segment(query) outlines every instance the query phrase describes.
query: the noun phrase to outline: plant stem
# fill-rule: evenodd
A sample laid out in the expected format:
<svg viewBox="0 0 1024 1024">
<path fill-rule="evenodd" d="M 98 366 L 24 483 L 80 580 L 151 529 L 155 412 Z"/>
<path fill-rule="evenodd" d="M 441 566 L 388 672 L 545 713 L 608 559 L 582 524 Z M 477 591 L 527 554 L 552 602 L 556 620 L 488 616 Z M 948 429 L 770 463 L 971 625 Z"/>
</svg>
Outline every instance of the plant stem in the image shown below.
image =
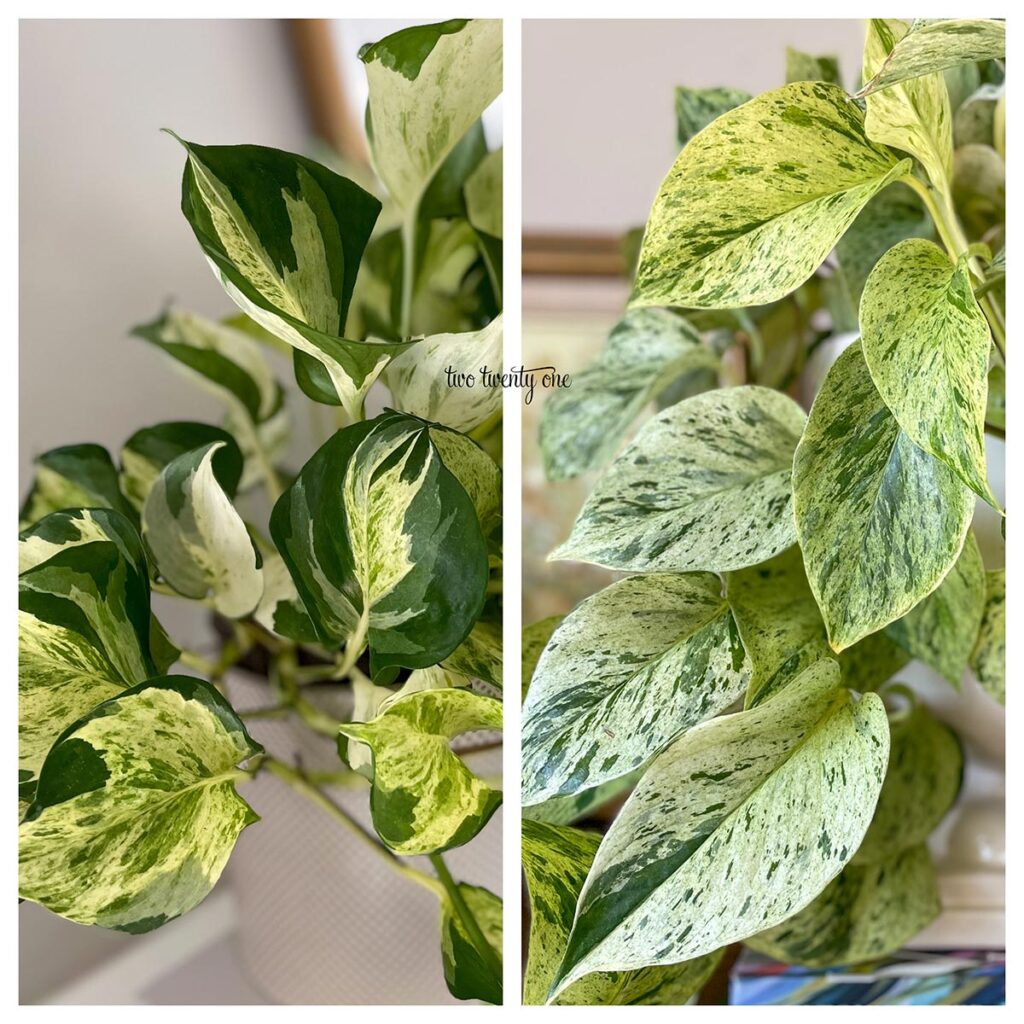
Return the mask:
<svg viewBox="0 0 1024 1024">
<path fill-rule="evenodd" d="M 273 505 L 283 493 L 283 486 L 279 476 L 259 435 L 258 427 L 247 415 L 244 419 L 247 429 L 249 442 L 259 464 L 268 496 Z"/>
<path fill-rule="evenodd" d="M 288 764 L 269 756 L 261 763 L 263 767 L 290 786 L 298 793 L 323 810 L 344 826 L 376 854 L 397 873 L 437 894 L 436 882 L 428 875 L 406 864 L 380 842 L 345 810 L 318 787 L 308 780 L 302 772 Z"/>
<path fill-rule="evenodd" d="M 179 659 L 182 664 L 198 672 L 205 677 L 212 676 L 216 668 L 216 663 L 211 660 L 187 650 L 180 650 Z"/>
<path fill-rule="evenodd" d="M 366 638 L 368 630 L 368 611 L 364 610 L 352 635 L 347 641 L 342 661 L 334 672 L 331 678 L 342 679 L 347 677 L 358 661 L 366 645 Z"/>
<path fill-rule="evenodd" d="M 476 948 L 483 961 L 499 980 L 502 976 L 501 964 L 491 945 L 486 939 L 476 919 L 451 875 L 440 853 L 429 854 L 429 859 L 471 941 Z"/>
<path fill-rule="evenodd" d="M 415 270 L 416 228 L 417 210 L 414 206 L 403 220 L 401 228 L 402 248 L 402 272 L 399 335 L 401 340 L 408 340 L 411 335 L 411 325 Z"/>
</svg>

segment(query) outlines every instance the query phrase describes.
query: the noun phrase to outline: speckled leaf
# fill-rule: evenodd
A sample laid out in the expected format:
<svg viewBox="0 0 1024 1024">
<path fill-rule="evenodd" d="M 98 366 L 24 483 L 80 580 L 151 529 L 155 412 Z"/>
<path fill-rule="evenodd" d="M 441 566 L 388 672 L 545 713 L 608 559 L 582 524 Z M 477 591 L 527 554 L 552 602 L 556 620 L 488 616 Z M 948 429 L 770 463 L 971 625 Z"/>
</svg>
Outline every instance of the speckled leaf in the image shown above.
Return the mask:
<svg viewBox="0 0 1024 1024">
<path fill-rule="evenodd" d="M 699 333 L 684 319 L 667 309 L 631 309 L 610 333 L 605 347 L 596 360 L 581 372 L 573 375 L 570 388 L 553 392 L 544 404 L 539 436 L 546 477 L 553 481 L 568 479 L 605 464 L 613 455 L 635 419 L 652 400 L 682 374 L 695 369 L 717 367 L 718 357 L 702 343 Z"/>
<path fill-rule="evenodd" d="M 815 663 L 774 698 L 751 710 L 709 721 L 681 737 L 652 763 L 602 842 L 580 898 L 576 919 L 552 995 L 593 970 L 632 969 L 693 959 L 781 923 L 812 901 L 849 861 L 866 831 L 882 782 L 888 755 L 888 727 L 883 702 L 872 693 L 857 700 L 839 685 L 839 667 L 827 660 Z"/>
<path fill-rule="evenodd" d="M 477 231 L 496 239 L 501 239 L 503 235 L 503 149 L 499 148 L 487 154 L 468 177 L 464 188 L 467 217 L 470 223 Z"/>
<path fill-rule="evenodd" d="M 211 444 L 221 443 L 213 458 L 213 467 L 218 481 L 229 498 L 233 498 L 240 486 L 243 472 L 243 460 L 241 452 L 233 436 L 220 428 L 201 423 L 183 421 L 162 423 L 141 429 L 128 438 L 121 450 L 120 484 L 123 492 L 140 513 L 147 496 L 163 469 L 177 457 Z"/>
<path fill-rule="evenodd" d="M 911 610 L 907 615 L 886 627 L 886 634 L 914 657 L 926 663 L 958 690 L 975 643 L 985 606 L 985 571 L 974 534 L 969 532 L 959 559 L 936 590 Z"/>
<path fill-rule="evenodd" d="M 522 698 L 525 699 L 539 659 L 552 634 L 565 617 L 561 615 L 553 615 L 523 627 L 521 647 L 521 662 Z"/>
<path fill-rule="evenodd" d="M 541 803 L 525 806 L 521 808 L 523 818 L 558 825 L 571 825 L 586 819 L 629 792 L 643 774 L 644 768 L 642 767 L 626 775 L 609 781 L 589 789 L 580 791 L 569 796 L 555 797 Z"/>
<path fill-rule="evenodd" d="M 971 660 L 971 667 L 982 686 L 1000 703 L 1005 703 L 1005 570 L 997 570 L 986 573 L 987 586 L 985 611 Z"/>
<path fill-rule="evenodd" d="M 767 92 L 718 118 L 686 146 L 662 184 L 648 220 L 631 304 L 722 309 L 772 302 L 794 291 L 818 268 L 868 200 L 891 181 L 908 172 L 909 164 L 868 140 L 861 111 L 838 85 L 801 81 Z"/>
<path fill-rule="evenodd" d="M 413 211 L 446 158 L 502 90 L 502 23 L 498 20 L 459 20 L 403 29 L 362 50 L 369 90 L 367 121 L 375 169 L 399 207 Z"/>
<path fill-rule="evenodd" d="M 397 666 L 422 668 L 437 664 L 464 641 L 483 608 L 488 577 L 487 550 L 471 495 L 447 465 L 445 448 L 436 444 L 437 435 L 446 435 L 441 444 L 456 450 L 460 436 L 402 414 L 391 412 L 340 431 L 316 452 L 275 506 L 270 520 L 271 534 L 290 571 L 302 601 L 323 644 L 336 647 L 354 634 L 368 636 L 374 677 Z M 460 467 L 468 483 L 479 480 Z"/>
<path fill-rule="evenodd" d="M 680 86 L 675 89 L 675 105 L 677 129 L 677 140 L 680 147 L 684 147 L 692 138 L 720 116 L 751 99 L 751 95 L 746 91 L 727 87 L 707 88 L 693 88 Z"/>
<path fill-rule="evenodd" d="M 832 648 L 840 651 L 903 616 L 939 585 L 959 556 L 973 514 L 973 493 L 941 462 L 916 446 L 899 428 L 871 380 L 859 343 L 844 351 L 829 372 L 817 396 L 794 459 L 793 478 L 797 530 L 809 582 L 825 620 Z"/>
<path fill-rule="evenodd" d="M 647 762 L 680 733 L 727 708 L 744 693 L 751 669 L 718 577 L 705 573 L 636 576 L 614 584 L 583 602 L 556 629 L 538 663 L 522 712 L 522 804 L 528 805 L 581 792 L 623 776 Z"/>
<path fill-rule="evenodd" d="M 262 596 L 263 580 L 259 558 L 247 529 L 215 474 L 215 456 L 225 442 L 214 442 L 177 457 L 165 466 L 149 491 L 142 512 L 143 535 L 161 576 L 182 595 L 196 599 L 211 597 L 214 609 L 227 617 L 239 618 L 255 610 Z"/>
<path fill-rule="evenodd" d="M 1005 22 L 995 20 L 945 19 L 918 19 L 913 23 L 909 32 L 903 36 L 861 91 L 861 95 L 869 94 L 906 80 L 926 75 L 964 63 L 1005 58 Z"/>
<path fill-rule="evenodd" d="M 940 907 L 936 877 L 927 848 L 922 844 L 913 847 L 885 862 L 868 865 L 848 865 L 814 901 L 793 917 L 774 928 L 747 939 L 746 944 L 758 952 L 777 960 L 810 968 L 829 968 L 881 959 L 894 954 L 939 915 Z"/>
<path fill-rule="evenodd" d="M 262 750 L 227 703 L 208 683 L 189 677 L 169 676 L 148 681 L 103 704 L 69 728 L 49 752 L 41 772 L 35 800 L 19 830 L 20 895 L 74 921 L 132 932 L 150 931 L 195 907 L 216 883 L 242 829 L 259 818 L 236 792 L 234 782 L 249 775 L 237 766 Z"/>
<path fill-rule="evenodd" d="M 786 51 L 786 83 L 805 81 L 822 81 L 842 85 L 838 60 L 837 56 L 820 56 L 816 57 L 787 46 Z"/>
<path fill-rule="evenodd" d="M 991 368 L 988 375 L 988 391 L 986 411 L 986 423 L 990 426 L 1005 432 L 1006 426 L 1006 385 L 1005 370 L 1003 366 L 997 365 Z"/>
<path fill-rule="evenodd" d="M 322 363 L 340 400 L 351 414 L 356 415 L 366 392 L 400 345 L 347 340 L 342 335 L 362 255 L 380 209 L 380 202 L 353 183 L 305 157 L 257 146 L 203 146 L 181 141 L 188 154 L 184 173 L 182 209 L 201 247 L 229 296 L 249 318 L 288 344 Z"/>
<path fill-rule="evenodd" d="M 618 457 L 587 500 L 567 541 L 549 557 L 591 562 L 613 568 L 646 572 L 695 570 L 724 571 L 746 567 L 771 557 L 793 544 L 791 473 L 793 454 L 804 426 L 805 414 L 793 400 L 780 392 L 757 386 L 745 386 L 700 394 L 665 410 L 644 425 L 633 442 Z"/>
<path fill-rule="evenodd" d="M 499 606 L 491 614 L 487 614 L 475 623 L 466 639 L 447 657 L 441 663 L 442 667 L 467 677 L 482 680 L 500 689 L 502 685 L 502 631 L 501 610 Z"/>
<path fill-rule="evenodd" d="M 33 524 L 49 513 L 66 509 L 108 507 L 133 517 L 133 510 L 120 491 L 117 471 L 106 449 L 96 444 L 76 444 L 47 451 L 34 460 L 35 476 L 30 490 L 19 513 L 19 527 L 24 528 Z"/>
<path fill-rule="evenodd" d="M 890 721 L 890 757 L 885 779 L 872 822 L 854 858 L 854 864 L 886 863 L 903 851 L 923 843 L 942 820 L 956 799 L 960 789 L 963 771 L 963 755 L 959 741 L 953 731 L 937 719 L 910 694 L 911 704 L 894 712 Z"/>
<path fill-rule="evenodd" d="M 501 702 L 463 689 L 423 690 L 404 696 L 390 704 L 382 714 L 367 723 L 344 723 L 340 728 L 342 736 L 366 742 L 373 752 L 373 785 L 370 802 L 374 827 L 383 841 L 396 852 L 407 856 L 439 852 L 469 842 L 486 824 L 501 802 L 501 794 L 476 777 L 450 747 L 450 740 L 469 731 L 501 729 Z"/>
<path fill-rule="evenodd" d="M 530 945 L 524 981 L 523 1001 L 527 1006 L 545 1003 L 571 929 L 577 900 L 600 841 L 598 834 L 524 819 L 522 831 L 522 861 L 530 897 Z M 719 961 L 721 953 L 717 952 L 684 963 L 635 971 L 595 973 L 573 984 L 554 1001 L 558 1005 L 682 1005 L 703 986 Z"/>
<path fill-rule="evenodd" d="M 992 343 L 988 324 L 974 297 L 966 259 L 953 264 L 936 244 L 922 239 L 909 239 L 896 245 L 880 259 L 866 282 L 860 308 L 863 354 L 876 388 L 902 429 L 916 445 L 943 461 L 973 490 L 995 507 L 997 502 L 987 482 L 984 437 L 989 355 Z"/>
<path fill-rule="evenodd" d="M 484 1002 L 500 1005 L 502 1001 L 502 976 L 496 975 L 482 959 L 446 892 L 441 897 L 441 947 L 445 981 L 451 994 L 458 999 L 478 999 Z M 459 884 L 459 891 L 487 941 L 494 951 L 500 964 L 502 956 L 502 900 L 487 889 L 466 884 Z"/>
<path fill-rule="evenodd" d="M 499 374 L 503 364 L 503 319 L 500 315 L 480 331 L 457 334 L 434 335 L 417 342 L 395 358 L 386 369 L 383 379 L 390 389 L 396 409 L 466 432 L 478 426 L 501 409 L 502 392 L 499 387 L 486 387 L 480 376 L 481 367 Z M 454 374 L 474 374 L 475 385 L 456 387 L 449 382 L 449 371 Z"/>
<path fill-rule="evenodd" d="M 430 424 L 430 440 L 438 452 L 445 466 L 461 485 L 472 501 L 484 537 L 489 539 L 501 520 L 502 504 L 502 480 L 501 471 L 494 459 L 477 443 L 462 433 L 436 424 Z"/>
<path fill-rule="evenodd" d="M 933 185 L 945 192 L 952 177 L 952 115 L 948 93 L 943 76 L 938 72 L 908 79 L 867 96 L 865 122 L 867 134 L 872 141 L 906 152 L 920 161 Z M 863 77 L 866 82 L 882 67 L 890 53 L 907 31 L 906 23 L 895 19 L 869 19 L 863 59 Z"/>
</svg>

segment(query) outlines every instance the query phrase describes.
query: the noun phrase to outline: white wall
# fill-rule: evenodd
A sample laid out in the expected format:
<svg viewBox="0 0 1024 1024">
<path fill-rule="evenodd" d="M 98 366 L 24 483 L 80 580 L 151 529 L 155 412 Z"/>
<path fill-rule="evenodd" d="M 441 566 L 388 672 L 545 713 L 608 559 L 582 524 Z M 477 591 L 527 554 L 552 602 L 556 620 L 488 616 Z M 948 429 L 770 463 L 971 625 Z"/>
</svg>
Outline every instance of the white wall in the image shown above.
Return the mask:
<svg viewBox="0 0 1024 1024">
<path fill-rule="evenodd" d="M 783 84 L 786 44 L 813 54 L 838 54 L 847 88 L 858 78 L 864 26 L 853 20 L 645 20 L 566 21 L 537 19 L 523 24 L 523 222 L 525 231 L 621 232 L 645 222 L 657 187 L 676 157 L 674 93 L 675 86 L 710 87 L 726 85 L 757 93 Z"/>
</svg>

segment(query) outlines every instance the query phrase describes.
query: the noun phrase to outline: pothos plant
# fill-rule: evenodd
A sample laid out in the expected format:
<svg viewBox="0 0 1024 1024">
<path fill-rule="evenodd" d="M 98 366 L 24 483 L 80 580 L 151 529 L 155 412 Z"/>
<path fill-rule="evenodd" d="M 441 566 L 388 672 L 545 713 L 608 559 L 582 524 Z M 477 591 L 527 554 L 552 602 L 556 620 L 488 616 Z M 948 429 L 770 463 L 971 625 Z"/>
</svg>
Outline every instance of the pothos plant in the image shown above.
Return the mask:
<svg viewBox="0 0 1024 1024">
<path fill-rule="evenodd" d="M 926 840 L 958 795 L 963 761 L 958 740 L 894 674 L 916 657 L 958 688 L 967 666 L 996 700 L 1004 697 L 1004 572 L 985 568 L 971 526 L 977 497 L 998 509 L 985 466 L 985 431 L 1004 431 L 1003 213 L 1004 25 L 996 21 L 870 21 L 859 92 L 845 92 L 834 60 L 789 52 L 786 85 L 753 98 L 735 89 L 677 91 L 680 154 L 657 194 L 642 240 L 628 309 L 595 362 L 546 404 L 540 433 L 549 478 L 566 479 L 610 463 L 553 559 L 586 561 L 628 574 L 560 618 L 528 626 L 524 640 L 523 779 L 523 857 L 533 913 L 524 993 L 528 1003 L 671 1003 L 685 1001 L 701 988 L 730 944 L 740 942 L 786 962 L 816 967 L 855 963 L 891 954 L 937 915 L 940 901 Z M 824 341 L 850 330 L 860 334 L 833 362 L 807 414 L 797 401 L 809 358 Z M 571 825 L 614 797 L 630 794 L 604 836 Z M 662 407 L 616 456 L 622 438 L 653 399 Z"/>
<path fill-rule="evenodd" d="M 386 191 L 384 227 L 374 232 L 383 203 L 363 188 L 308 158 L 257 146 L 185 146 L 182 210 L 215 274 L 243 314 L 221 322 L 173 308 L 134 331 L 226 403 L 224 425 L 172 421 L 144 428 L 125 441 L 118 463 L 98 444 L 73 445 L 39 455 L 19 539 L 20 895 L 78 923 L 145 933 L 194 908 L 216 883 L 242 830 L 258 819 L 244 798 L 245 784 L 258 773 L 272 773 L 350 829 L 403 878 L 429 889 L 440 901 L 443 968 L 453 995 L 501 1001 L 501 902 L 492 892 L 452 879 L 442 853 L 473 840 L 499 806 L 502 794 L 452 750 L 452 740 L 501 726 L 500 391 L 445 388 L 445 369 L 501 365 L 501 151 L 487 152 L 480 116 L 502 89 L 501 26 L 496 21 L 453 21 L 399 31 L 362 51 L 369 83 L 367 122 L 375 172 Z M 338 742 L 338 779 L 366 784 L 375 834 L 363 828 L 311 777 L 249 736 L 249 718 L 289 716 Z M 281 466 L 288 433 L 284 390 L 270 368 L 267 346 L 290 353 L 301 392 L 335 411 L 335 428 L 295 474 Z M 183 649 L 165 633 L 150 607 L 154 592 L 201 602 L 221 619 L 228 638 L 215 662 Z M 258 654 L 267 666 L 267 705 L 249 714 L 232 709 L 222 682 L 229 666 Z M 352 715 L 337 721 L 315 697 L 320 686 L 347 688 Z M 261 485 L 273 506 L 268 519 L 242 518 L 240 501 Z M 380 415 L 366 416 L 366 398 L 379 379 L 390 394 Z M 434 868 L 429 872 L 404 859 L 422 854 Z"/>
</svg>

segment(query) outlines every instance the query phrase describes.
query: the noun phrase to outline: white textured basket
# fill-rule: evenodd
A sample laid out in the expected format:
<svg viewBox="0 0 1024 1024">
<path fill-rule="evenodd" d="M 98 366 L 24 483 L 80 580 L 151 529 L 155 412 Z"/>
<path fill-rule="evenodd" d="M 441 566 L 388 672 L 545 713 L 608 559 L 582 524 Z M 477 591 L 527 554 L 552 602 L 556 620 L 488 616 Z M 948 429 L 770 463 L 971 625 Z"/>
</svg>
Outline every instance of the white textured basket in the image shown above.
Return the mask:
<svg viewBox="0 0 1024 1024">
<path fill-rule="evenodd" d="M 255 985 L 272 1001 L 283 1004 L 454 1004 L 444 982 L 440 954 L 438 901 L 431 893 L 401 878 L 347 830 L 275 777 L 263 774 L 244 787 L 243 794 L 263 819 L 243 832 L 230 863 L 229 877 L 239 899 L 241 958 Z M 342 767 L 333 742 L 288 719 L 253 720 L 250 733 L 272 753 L 314 771 L 337 771 Z M 444 855 L 455 878 L 501 892 L 501 811 L 468 846 Z M 267 705 L 269 696 L 265 682 L 238 671 L 228 677 L 229 696 L 238 711 Z M 363 824 L 370 828 L 368 785 L 329 788 L 330 795 Z M 306 693 L 326 710 L 341 714 L 348 700 L 345 692 L 319 689 Z M 489 776 L 501 774 L 500 748 L 473 755 L 473 771 Z M 413 863 L 429 872 L 429 862 L 418 858 Z"/>
</svg>

